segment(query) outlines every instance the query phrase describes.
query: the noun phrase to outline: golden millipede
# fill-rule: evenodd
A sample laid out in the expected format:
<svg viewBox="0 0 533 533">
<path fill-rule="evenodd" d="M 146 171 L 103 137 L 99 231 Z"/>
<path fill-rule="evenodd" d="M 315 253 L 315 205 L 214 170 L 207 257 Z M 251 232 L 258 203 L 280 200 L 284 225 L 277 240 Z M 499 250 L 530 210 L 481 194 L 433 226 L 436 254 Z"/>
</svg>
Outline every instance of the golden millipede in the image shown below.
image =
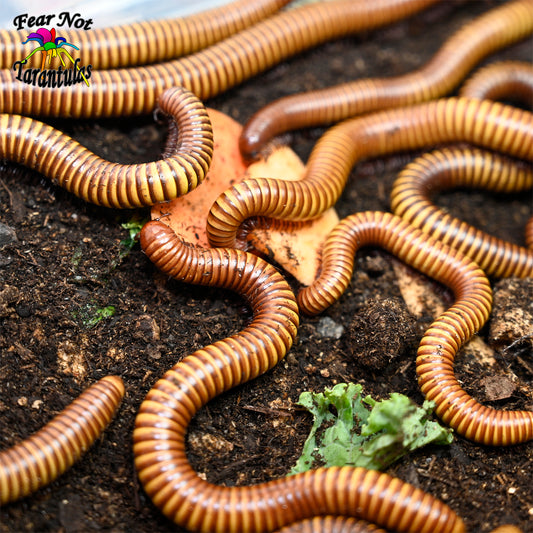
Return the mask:
<svg viewBox="0 0 533 533">
<path fill-rule="evenodd" d="M 459 94 L 462 96 L 475 98 L 496 100 L 507 99 L 518 100 L 526 105 L 533 106 L 533 65 L 524 62 L 514 61 L 506 61 L 491 64 L 475 72 L 464 84 L 461 88 Z"/>
<path fill-rule="evenodd" d="M 125 165 L 106 161 L 58 130 L 37 120 L 18 115 L 0 114 L 0 157 L 23 164 L 49 177 L 53 182 L 86 201 L 109 207 L 128 208 L 151 205 L 183 195 L 195 188 L 205 177 L 211 162 L 213 150 L 213 138 L 211 124 L 205 107 L 193 94 L 182 88 L 171 88 L 162 93 L 158 102 L 158 110 L 169 118 L 169 131 L 166 147 L 161 160 L 149 163 Z"/>
<path fill-rule="evenodd" d="M 391 210 L 411 224 L 470 257 L 490 276 L 501 277 L 533 277 L 533 250 L 525 248 L 491 236 L 480 230 L 448 214 L 433 204 L 429 196 L 443 190 L 456 187 L 481 188 L 495 192 L 507 193 L 524 191 L 533 188 L 533 171 L 530 166 L 517 166 L 516 162 L 487 151 L 454 148 L 438 150 L 417 158 L 403 169 L 394 183 L 391 195 Z"/>
<path fill-rule="evenodd" d="M 65 29 L 65 22 L 60 15 L 53 15 L 48 26 L 54 27 L 60 22 L 61 28 L 57 26 L 58 35 L 80 48 L 76 53 L 83 65 L 91 64 L 93 68 L 105 69 L 148 64 L 166 61 L 194 52 L 213 44 L 263 19 L 287 4 L 291 0 L 239 0 L 229 4 L 185 17 L 138 22 L 130 24 L 96 29 Z M 15 61 L 21 60 L 28 54 L 28 48 L 23 45 L 32 30 L 10 30 L 0 29 L 0 68 L 11 69 Z M 73 22 L 75 26 L 81 23 L 82 18 L 76 18 Z M 23 26 L 26 21 L 14 19 Z"/>
<path fill-rule="evenodd" d="M 50 483 L 72 466 L 98 438 L 113 418 L 124 396 L 124 386 L 121 378 L 116 376 L 106 376 L 83 392 L 80 396 L 40 430 L 28 438 L 6 450 L 0 451 L 0 505 L 15 501 Z"/>
<path fill-rule="evenodd" d="M 352 517 L 345 517 L 323 516 L 305 520 L 283 527 L 275 533 L 386 533 L 384 530 L 376 526 L 365 521 L 356 519 Z"/>
<path fill-rule="evenodd" d="M 468 142 L 518 158 L 533 161 L 533 115 L 529 112 L 488 100 L 449 98 L 378 112 L 348 120 L 329 129 L 317 142 L 309 158 L 303 179 L 298 181 L 290 181 L 265 178 L 244 180 L 228 189 L 217 198 L 210 211 L 206 227 L 210 245 L 217 247 L 242 247 L 245 239 L 239 232 L 240 225 L 249 217 L 260 216 L 292 220 L 303 220 L 316 217 L 336 202 L 342 192 L 353 165 L 362 159 L 449 142 Z"/>
<path fill-rule="evenodd" d="M 192 247 L 181 241 L 172 230 L 160 222 L 151 221 L 141 231 L 141 246 L 147 255 L 164 274 L 189 283 L 221 287 L 235 291 L 244 298 L 253 310 L 253 319 L 244 330 L 195 352 L 174 365 L 150 390 L 138 412 L 133 436 L 135 464 L 145 491 L 160 510 L 179 526 L 195 531 L 224 533 L 273 531 L 291 523 L 317 515 L 336 515 L 355 516 L 397 531 L 428 532 L 463 532 L 464 524 L 450 508 L 422 491 L 386 474 L 359 468 L 324 468 L 249 487 L 224 487 L 213 485 L 199 477 L 187 461 L 185 438 L 188 424 L 197 411 L 214 397 L 267 371 L 283 357 L 294 341 L 298 324 L 298 308 L 290 287 L 276 269 L 258 257 L 235 249 L 205 249 Z"/>
<path fill-rule="evenodd" d="M 376 0 L 372 2 L 355 2 L 351 0 L 338 0 L 329 2 L 317 2 L 279 13 L 216 44 L 183 58 L 158 64 L 121 69 L 97 70 L 91 73 L 89 87 L 84 83 L 62 87 L 60 91 L 55 88 L 34 86 L 19 81 L 14 70 L 0 69 L 0 112 L 30 115 L 77 118 L 103 117 L 149 113 L 155 105 L 156 99 L 166 88 L 183 85 L 203 101 L 214 96 L 293 55 L 317 44 L 362 30 L 372 29 L 403 18 L 432 4 L 437 0 Z"/>
<path fill-rule="evenodd" d="M 425 66 L 413 72 L 397 77 L 363 79 L 329 88 L 284 97 L 262 108 L 244 126 L 240 140 L 240 149 L 245 157 L 253 159 L 271 138 L 289 130 L 332 123 L 371 111 L 414 104 L 444 96 L 454 89 L 476 64 L 488 55 L 533 33 L 533 2 L 529 0 L 518 0 L 498 7 L 480 16 L 450 37 Z"/>
<path fill-rule="evenodd" d="M 533 217 L 531 217 L 527 223 L 526 225 L 525 232 L 525 241 L 526 245 L 529 249 L 533 249 Z"/>
<path fill-rule="evenodd" d="M 299 522 L 285 527 L 275 533 L 386 533 L 385 531 L 367 522 L 355 519 L 351 517 L 337 517 L 328 516 L 324 517 L 317 517 Z M 490 533 L 524 533 L 519 527 L 508 524 L 493 529 Z"/>
<path fill-rule="evenodd" d="M 436 414 L 459 434 L 474 442 L 486 445 L 506 446 L 533 440 L 533 411 L 505 411 L 483 406 L 464 391 L 454 375 L 453 364 L 456 355 L 462 345 L 483 327 L 490 314 L 493 294 L 486 276 L 477 264 L 459 252 L 419 230 L 393 214 L 381 212 L 362 212 L 347 217 L 338 224 L 327 239 L 322 252 L 321 274 L 312 284 L 298 293 L 298 306 L 306 314 L 317 314 L 331 305 L 344 293 L 351 279 L 356 251 L 364 246 L 380 246 L 411 266 L 448 287 L 454 292 L 455 303 L 432 323 L 424 335 L 418 348 L 416 364 L 419 385 L 426 399 L 436 402 Z"/>
<path fill-rule="evenodd" d="M 503 525 L 498 527 L 492 530 L 491 533 L 524 533 L 520 528 L 510 524 L 505 524 Z"/>
</svg>

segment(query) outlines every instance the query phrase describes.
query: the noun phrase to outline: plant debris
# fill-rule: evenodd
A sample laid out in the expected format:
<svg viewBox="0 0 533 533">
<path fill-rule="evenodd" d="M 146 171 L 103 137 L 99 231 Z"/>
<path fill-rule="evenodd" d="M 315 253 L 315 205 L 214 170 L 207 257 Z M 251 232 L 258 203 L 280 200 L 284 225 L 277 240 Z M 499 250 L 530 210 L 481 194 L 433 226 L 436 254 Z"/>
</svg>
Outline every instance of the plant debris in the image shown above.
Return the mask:
<svg viewBox="0 0 533 533">
<path fill-rule="evenodd" d="M 291 471 L 292 474 L 303 472 L 316 467 L 347 466 L 354 466 L 377 470 L 381 470 L 409 452 L 430 444 L 450 444 L 453 439 L 451 429 L 445 428 L 429 419 L 434 408 L 434 402 L 425 401 L 420 408 L 403 394 L 391 393 L 388 400 L 377 401 L 369 396 L 363 397 L 361 384 L 341 383 L 323 393 L 302 392 L 298 403 L 310 411 L 314 417 L 314 423 L 309 436 L 305 443 L 302 455 Z"/>
</svg>

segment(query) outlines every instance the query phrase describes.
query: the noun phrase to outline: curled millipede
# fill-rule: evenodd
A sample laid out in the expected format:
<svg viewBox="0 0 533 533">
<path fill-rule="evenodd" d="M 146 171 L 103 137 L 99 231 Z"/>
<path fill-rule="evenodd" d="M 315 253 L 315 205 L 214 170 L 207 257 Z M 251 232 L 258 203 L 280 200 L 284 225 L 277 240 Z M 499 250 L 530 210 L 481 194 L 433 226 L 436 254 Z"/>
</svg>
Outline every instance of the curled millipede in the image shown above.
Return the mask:
<svg viewBox="0 0 533 533">
<path fill-rule="evenodd" d="M 265 178 L 244 180 L 225 191 L 212 206 L 207 220 L 207 233 L 212 246 L 229 247 L 242 246 L 242 238 L 239 234 L 239 227 L 248 217 L 261 216 L 294 220 L 303 220 L 315 217 L 333 205 L 340 196 L 353 165 L 363 158 L 370 158 L 387 153 L 424 147 L 447 142 L 468 142 L 531 161 L 533 157 L 533 115 L 526 111 L 487 100 L 459 98 L 450 98 L 378 112 L 348 120 L 328 130 L 317 142 L 308 161 L 303 179 L 299 181 L 288 181 Z"/>
<path fill-rule="evenodd" d="M 241 153 L 247 158 L 254 158 L 270 139 L 286 131 L 310 126 L 335 123 L 341 120 L 372 111 L 393 107 L 408 105 L 441 97 L 450 92 L 482 58 L 505 46 L 524 38 L 533 31 L 533 3 L 529 0 L 518 0 L 496 8 L 481 16 L 454 34 L 441 48 L 425 66 L 411 73 L 396 77 L 363 79 L 325 89 L 284 97 L 262 108 L 245 125 L 240 140 Z"/>
<path fill-rule="evenodd" d="M 102 117 L 148 113 L 153 109 L 157 96 L 167 88 L 177 86 L 187 87 L 203 101 L 214 96 L 293 55 L 317 44 L 365 29 L 372 29 L 402 18 L 433 4 L 437 0 L 376 0 L 372 2 L 355 2 L 351 0 L 338 0 L 329 2 L 317 2 L 279 13 L 218 43 L 184 58 L 162 63 L 125 69 L 92 71 L 89 86 L 83 83 L 57 88 L 34 86 L 17 80 L 17 71 L 4 69 L 0 70 L 0 112 L 31 115 L 78 117 Z"/>
<path fill-rule="evenodd" d="M 517 99 L 529 106 L 533 105 L 533 65 L 524 62 L 514 61 L 505 61 L 491 64 L 479 70 L 470 77 L 461 88 L 460 93 L 461 96 L 495 100 L 508 99 Z"/>
<path fill-rule="evenodd" d="M 301 290 L 298 296 L 298 303 L 301 310 L 309 314 L 319 313 L 337 300 L 345 291 L 351 279 L 356 251 L 364 246 L 380 246 L 419 271 L 449 287 L 454 293 L 456 302 L 434 321 L 424 335 L 418 348 L 416 364 L 419 385 L 426 399 L 436 402 L 436 414 L 459 434 L 477 443 L 488 445 L 512 445 L 533 439 L 533 411 L 504 411 L 483 406 L 464 391 L 454 375 L 453 366 L 454 359 L 461 346 L 479 330 L 489 317 L 492 303 L 492 294 L 489 282 L 481 269 L 467 257 L 436 239 L 415 228 L 402 219 L 390 213 L 378 212 L 362 212 L 347 217 L 338 224 L 326 241 L 322 255 L 321 273 L 312 285 Z"/>
<path fill-rule="evenodd" d="M 77 399 L 40 430 L 27 439 L 0 453 L 0 506 L 20 499 L 50 483 L 72 466 L 88 449 L 101 434 L 113 418 L 124 395 L 124 387 L 121 378 L 114 376 L 106 376 L 83 392 Z"/>
<path fill-rule="evenodd" d="M 430 201 L 429 196 L 441 190 L 456 187 L 482 188 L 496 192 L 518 192 L 533 188 L 533 169 L 524 167 L 520 167 L 511 161 L 490 152 L 466 149 L 443 149 L 421 156 L 406 166 L 395 181 L 391 194 L 391 210 L 411 224 L 470 257 L 489 275 L 499 277 L 533 277 L 533 251 L 491 236 L 452 216 L 437 207 Z"/>
<path fill-rule="evenodd" d="M 169 116 L 169 134 L 163 159 L 149 163 L 127 165 L 109 162 L 96 155 L 63 133 L 37 120 L 17 115 L 0 115 L 0 157 L 23 164 L 51 178 L 53 182 L 86 201 L 105 206 L 127 208 L 151 205 L 183 195 L 195 188 L 204 178 L 210 165 L 213 151 L 213 140 L 211 124 L 205 107 L 193 94 L 183 88 L 173 88 L 164 92 L 159 99 L 159 109 Z"/>
<path fill-rule="evenodd" d="M 387 533 L 379 527 L 362 520 L 358 520 L 352 517 L 340 517 L 327 516 L 323 517 L 316 517 L 309 519 L 284 527 L 275 533 Z"/>
<path fill-rule="evenodd" d="M 58 29 L 59 35 L 80 49 L 76 53 L 82 65 L 91 64 L 93 68 L 104 69 L 147 64 L 165 61 L 194 52 L 217 42 L 259 21 L 287 4 L 291 0 L 238 0 L 233 3 L 182 18 L 154 20 L 98 29 Z M 12 68 L 15 61 L 22 60 L 28 52 L 28 48 L 22 45 L 32 30 L 10 30 L 0 29 L 0 68 Z M 61 21 L 57 15 L 50 19 L 51 27 Z M 82 22 L 79 18 L 74 23 Z"/>
<path fill-rule="evenodd" d="M 294 297 L 286 281 L 272 266 L 256 256 L 234 249 L 198 249 L 181 242 L 171 229 L 159 222 L 149 222 L 141 231 L 141 247 L 158 268 L 177 279 L 198 284 L 228 288 L 242 295 L 253 310 L 253 320 L 245 329 L 230 337 L 212 344 L 184 358 L 155 383 L 141 406 L 135 422 L 134 437 L 135 466 L 146 493 L 166 516 L 180 526 L 195 531 L 226 533 L 274 531 L 288 524 L 317 515 L 353 515 L 398 531 L 439 532 L 464 532 L 463 523 L 447 506 L 412 486 L 382 473 L 351 467 L 322 469 L 248 487 L 224 487 L 213 485 L 199 477 L 187 461 L 185 438 L 188 424 L 197 411 L 214 397 L 267 371 L 283 357 L 295 338 L 298 322 L 298 311 Z"/>
</svg>

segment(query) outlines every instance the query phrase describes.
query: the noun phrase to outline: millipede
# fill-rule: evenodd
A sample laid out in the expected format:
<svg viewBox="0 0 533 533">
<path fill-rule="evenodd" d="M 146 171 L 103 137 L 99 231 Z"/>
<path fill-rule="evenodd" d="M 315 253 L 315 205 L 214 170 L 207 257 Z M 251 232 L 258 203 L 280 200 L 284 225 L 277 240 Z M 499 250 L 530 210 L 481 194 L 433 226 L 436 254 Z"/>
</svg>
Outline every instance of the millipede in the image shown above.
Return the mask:
<svg viewBox="0 0 533 533">
<path fill-rule="evenodd" d="M 491 236 L 480 230 L 446 213 L 433 204 L 429 196 L 443 190 L 455 187 L 480 188 L 496 192 L 508 193 L 529 190 L 533 187 L 533 171 L 530 166 L 517 166 L 517 163 L 491 152 L 476 150 L 455 148 L 438 150 L 417 158 L 403 169 L 394 183 L 391 195 L 391 210 L 411 224 L 472 258 L 488 275 L 498 277 L 533 277 L 533 250 L 525 248 Z"/>
<path fill-rule="evenodd" d="M 0 115 L 0 157 L 22 164 L 47 176 L 56 184 L 88 202 L 109 207 L 128 208 L 145 206 L 169 200 L 191 191 L 205 178 L 211 162 L 213 150 L 213 138 L 211 124 L 205 107 L 193 94 L 182 88 L 171 88 L 162 93 L 158 101 L 158 110 L 169 119 L 169 131 L 163 159 L 154 162 L 127 165 L 105 161 L 67 135 L 50 126 L 32 118 L 6 114 Z"/>
<path fill-rule="evenodd" d="M 247 179 L 233 186 L 220 195 L 211 208 L 207 222 L 207 233 L 211 246 L 232 247 L 245 245 L 245 237 L 239 233 L 240 226 L 247 218 L 259 216 L 291 220 L 303 220 L 315 217 L 334 205 L 342 192 L 354 164 L 364 158 L 451 142 L 467 142 L 529 161 L 533 161 L 533 115 L 527 111 L 487 100 L 462 98 L 442 99 L 425 103 L 377 112 L 347 120 L 329 129 L 315 144 L 306 166 L 304 177 L 299 182 L 265 178 Z"/>
<path fill-rule="evenodd" d="M 214 343 L 185 357 L 160 378 L 148 393 L 137 414 L 133 436 L 135 463 L 142 486 L 153 502 L 171 521 L 190 530 L 219 533 L 273 531 L 291 523 L 317 515 L 353 515 L 396 531 L 441 532 L 464 532 L 464 524 L 449 507 L 420 490 L 386 474 L 359 468 L 324 468 L 248 487 L 224 487 L 211 484 L 198 476 L 187 459 L 185 439 L 188 424 L 197 411 L 214 397 L 229 389 L 256 377 L 274 366 L 285 354 L 294 340 L 298 323 L 298 310 L 295 299 L 286 281 L 271 265 L 249 253 L 233 249 L 205 249 L 192 247 L 181 241 L 171 229 L 161 222 L 153 221 L 145 225 L 141 233 L 141 246 L 152 262 L 163 272 L 181 281 L 233 290 L 243 297 L 253 310 L 253 319 L 245 329 L 232 336 Z"/>
<path fill-rule="evenodd" d="M 525 235 L 527 249 L 493 237 L 445 213 L 430 202 L 429 195 L 444 189 L 454 187 L 482 188 L 496 192 L 520 192 L 533 188 L 533 174 L 530 167 L 519 167 L 513 161 L 487 151 L 460 149 L 445 149 L 424 155 L 407 165 L 395 181 L 391 194 L 391 210 L 412 224 L 471 257 L 490 275 L 498 277 L 518 276 L 529 277 L 533 275 L 533 216 L 526 224 Z M 533 66 L 524 62 L 505 61 L 491 64 L 474 73 L 460 89 L 460 95 L 471 98 L 498 100 L 513 99 L 529 106 L 533 101 Z"/>
<path fill-rule="evenodd" d="M 480 16 L 450 37 L 425 66 L 413 72 L 400 76 L 385 78 L 368 78 L 324 89 L 284 97 L 267 105 L 250 118 L 243 129 L 240 141 L 241 152 L 249 159 L 254 159 L 269 140 L 289 130 L 334 123 L 357 115 L 387 108 L 410 105 L 444 96 L 456 87 L 459 83 L 482 58 L 533 33 L 533 5 L 531 0 L 518 0 L 498 7 Z M 521 76 L 521 83 L 515 82 L 513 88 L 524 85 L 527 69 L 515 69 L 514 77 Z"/>
<path fill-rule="evenodd" d="M 483 406 L 464 391 L 454 374 L 453 363 L 459 348 L 479 330 L 489 318 L 492 302 L 492 292 L 486 276 L 477 264 L 459 252 L 412 226 L 398 216 L 383 212 L 361 212 L 343 219 L 332 232 L 324 245 L 320 275 L 311 285 L 302 289 L 297 296 L 300 310 L 308 314 L 318 314 L 331 305 L 344 293 L 351 279 L 355 253 L 363 246 L 380 246 L 419 271 L 450 288 L 455 295 L 455 303 L 432 323 L 422 338 L 417 353 L 416 368 L 419 386 L 426 399 L 436 402 L 436 414 L 459 434 L 477 443 L 496 446 L 512 445 L 533 439 L 533 411 L 505 411 Z"/>
<path fill-rule="evenodd" d="M 459 94 L 462 96 L 482 99 L 501 100 L 510 99 L 519 101 L 531 108 L 533 105 L 533 65 L 519 61 L 504 61 L 490 64 L 474 73 L 462 86 Z"/>
<path fill-rule="evenodd" d="M 89 64 L 98 69 L 107 69 L 161 62 L 195 52 L 219 41 L 263 19 L 287 4 L 291 0 L 238 0 L 229 4 L 185 17 L 140 22 L 124 25 L 88 30 L 57 28 L 58 33 L 69 43 L 75 44 L 79 49 L 76 53 L 82 64 Z M 32 30 L 11 30 L 0 29 L 0 68 L 11 69 L 15 61 L 20 60 L 28 53 L 23 44 Z M 52 26 L 61 21 L 55 14 L 50 20 Z"/>
<path fill-rule="evenodd" d="M 282 528 L 275 533 L 386 533 L 384 530 L 376 526 L 365 521 L 356 519 L 352 517 L 321 516 L 301 521 Z"/>
<path fill-rule="evenodd" d="M 112 420 L 124 396 L 124 386 L 121 378 L 117 376 L 106 376 L 88 388 L 75 400 L 40 430 L 28 438 L 5 450 L 0 451 L 0 505 L 18 500 L 50 483 L 72 466 L 99 437 Z"/>
<path fill-rule="evenodd" d="M 254 25 L 222 41 L 186 57 L 157 64 L 120 69 L 96 70 L 91 74 L 90 85 L 82 84 L 66 86 L 60 91 L 47 87 L 37 87 L 20 82 L 13 70 L 0 69 L 0 112 L 30 115 L 76 118 L 85 118 L 145 114 L 151 112 L 159 95 L 167 88 L 178 86 L 187 88 L 203 101 L 218 94 L 267 69 L 283 60 L 315 45 L 359 31 L 373 29 L 405 17 L 434 3 L 437 0 L 377 0 L 371 3 L 348 0 L 337 0 L 329 2 L 318 2 L 281 12 Z"/>
</svg>

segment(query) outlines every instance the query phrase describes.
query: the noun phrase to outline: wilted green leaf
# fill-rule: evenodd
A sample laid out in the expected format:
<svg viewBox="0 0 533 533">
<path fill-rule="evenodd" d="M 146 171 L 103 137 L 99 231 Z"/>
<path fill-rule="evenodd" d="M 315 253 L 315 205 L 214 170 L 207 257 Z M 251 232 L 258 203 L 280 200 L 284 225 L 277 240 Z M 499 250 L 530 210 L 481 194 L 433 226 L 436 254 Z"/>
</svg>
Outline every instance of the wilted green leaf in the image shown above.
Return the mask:
<svg viewBox="0 0 533 533">
<path fill-rule="evenodd" d="M 116 311 L 114 306 L 110 305 L 105 307 L 98 308 L 92 305 L 86 305 L 78 314 L 78 316 L 81 320 L 83 326 L 90 329 L 94 327 L 98 324 L 103 320 L 110 317 L 114 316 Z"/>
<path fill-rule="evenodd" d="M 303 392 L 298 403 L 309 410 L 314 415 L 314 422 L 301 456 L 292 470 L 293 474 L 321 466 L 358 466 L 379 470 L 384 468 L 410 451 L 428 444 L 449 444 L 452 440 L 451 430 L 443 427 L 429 419 L 434 407 L 433 402 L 425 402 L 420 408 L 404 395 L 392 392 L 390 399 L 377 402 L 369 396 L 361 398 L 362 388 L 360 384 L 338 384 L 332 389 L 327 389 L 322 393 Z"/>
<path fill-rule="evenodd" d="M 129 251 L 135 245 L 137 237 L 147 220 L 140 220 L 133 218 L 129 221 L 121 224 L 123 228 L 128 230 L 129 233 L 127 238 L 123 239 L 120 244 Z"/>
</svg>

